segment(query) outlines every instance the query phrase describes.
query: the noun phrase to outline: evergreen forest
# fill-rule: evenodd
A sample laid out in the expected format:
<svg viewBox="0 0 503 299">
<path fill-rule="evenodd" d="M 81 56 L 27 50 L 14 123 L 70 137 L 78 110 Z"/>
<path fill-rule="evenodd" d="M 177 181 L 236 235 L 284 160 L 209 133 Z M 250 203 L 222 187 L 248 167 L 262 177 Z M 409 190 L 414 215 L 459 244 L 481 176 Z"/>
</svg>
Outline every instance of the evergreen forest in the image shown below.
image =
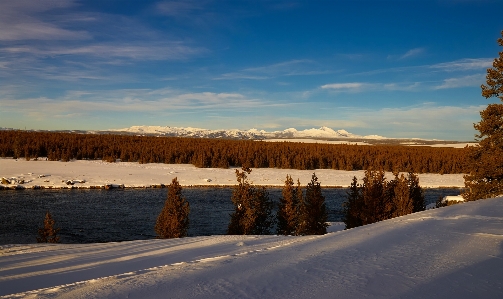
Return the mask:
<svg viewBox="0 0 503 299">
<path fill-rule="evenodd" d="M 51 161 L 90 160 L 102 160 L 110 162 L 120 161 L 126 162 L 180 164 L 191 164 L 203 168 L 218 168 L 239 167 L 297 169 L 303 170 L 322 169 L 347 170 L 365 170 L 370 169 L 397 172 L 430 173 L 451 174 L 468 172 L 467 148 L 447 148 L 420 146 L 382 145 L 364 145 L 276 142 L 240 140 L 142 136 L 110 134 L 89 134 L 42 131 L 0 130 L 0 156 L 24 159 L 35 159 L 39 157 L 46 157 Z"/>
</svg>

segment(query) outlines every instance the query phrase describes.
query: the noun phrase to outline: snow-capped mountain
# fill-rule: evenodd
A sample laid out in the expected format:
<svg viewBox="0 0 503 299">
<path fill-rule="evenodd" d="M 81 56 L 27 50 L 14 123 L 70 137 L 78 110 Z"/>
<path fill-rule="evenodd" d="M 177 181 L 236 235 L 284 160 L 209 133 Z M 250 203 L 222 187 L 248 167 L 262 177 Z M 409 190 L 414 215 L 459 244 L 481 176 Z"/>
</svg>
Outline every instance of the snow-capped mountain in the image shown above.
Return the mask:
<svg viewBox="0 0 503 299">
<path fill-rule="evenodd" d="M 285 130 L 268 132 L 264 130 L 251 129 L 249 130 L 240 130 L 236 129 L 226 130 L 215 130 L 187 127 L 152 126 L 133 126 L 128 128 L 113 130 L 109 131 L 130 133 L 135 134 L 186 137 L 215 138 L 246 139 L 255 139 L 259 140 L 263 139 L 282 138 L 293 138 L 336 139 L 384 139 L 385 137 L 375 135 L 363 136 L 350 133 L 345 130 L 336 130 L 326 127 L 307 129 L 300 131 L 294 128 L 289 128 Z"/>
</svg>

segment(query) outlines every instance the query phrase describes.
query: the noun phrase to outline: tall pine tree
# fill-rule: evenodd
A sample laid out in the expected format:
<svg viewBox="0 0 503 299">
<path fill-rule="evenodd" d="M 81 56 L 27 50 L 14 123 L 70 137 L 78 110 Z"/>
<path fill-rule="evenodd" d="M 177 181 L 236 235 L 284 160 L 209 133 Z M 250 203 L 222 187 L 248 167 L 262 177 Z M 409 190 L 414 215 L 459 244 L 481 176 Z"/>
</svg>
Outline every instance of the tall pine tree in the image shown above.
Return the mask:
<svg viewBox="0 0 503 299">
<path fill-rule="evenodd" d="M 361 194 L 361 187 L 358 183 L 356 176 L 354 176 L 351 184 L 349 189 L 346 194 L 347 201 L 343 203 L 343 221 L 346 225 L 346 229 L 357 227 L 362 225 L 362 219 L 361 215 L 363 207 L 363 202 Z"/>
<path fill-rule="evenodd" d="M 299 225 L 298 227 L 297 234 L 302 235 L 319 235 L 326 234 L 328 225 L 327 220 L 328 215 L 326 209 L 325 198 L 322 194 L 321 190 L 321 186 L 316 175 L 313 173 L 311 181 L 308 184 L 306 188 L 306 193 L 300 205 Z"/>
<path fill-rule="evenodd" d="M 480 112 L 481 117 L 481 121 L 473 126 L 480 132 L 476 135 L 479 145 L 471 148 L 469 156 L 470 169 L 470 173 L 465 176 L 465 186 L 468 191 L 463 194 L 464 198 L 469 201 L 498 196 L 503 194 L 503 104 L 493 104 L 489 104 L 486 109 Z M 496 97 L 503 101 L 503 51 L 494 59 L 492 68 L 487 69 L 486 84 L 481 86 L 482 91 L 482 95 L 486 98 Z M 503 31 L 501 31 L 502 38 L 497 39 L 499 46 L 503 46 Z"/>
<path fill-rule="evenodd" d="M 407 178 L 403 174 L 399 177 L 397 173 L 393 182 L 388 185 L 388 188 L 393 188 L 393 197 L 391 200 L 393 204 L 392 214 L 391 217 L 396 217 L 406 215 L 412 213 L 414 208 L 412 196 L 411 198 L 410 194 L 410 190 Z"/>
<path fill-rule="evenodd" d="M 426 207 L 424 195 L 424 192 L 422 188 L 419 184 L 419 177 L 415 174 L 411 172 L 408 173 L 409 196 L 411 197 L 412 201 L 413 208 L 412 212 L 416 213 L 414 212 L 424 211 Z"/>
<path fill-rule="evenodd" d="M 268 195 L 267 191 L 264 187 L 256 189 L 252 185 L 247 178 L 247 174 L 251 174 L 251 169 L 247 167 L 242 167 L 242 171 L 236 170 L 236 176 L 238 184 L 235 188 L 231 199 L 235 207 L 233 214 L 231 214 L 231 219 L 228 228 L 228 235 L 260 235 L 269 234 L 273 225 L 272 210 L 273 204 Z"/>
<path fill-rule="evenodd" d="M 277 234 L 288 235 L 295 235 L 298 224 L 298 200 L 297 189 L 294 185 L 293 180 L 290 175 L 287 175 L 280 200 L 277 215 Z"/>
<path fill-rule="evenodd" d="M 159 239 L 160 238 L 177 238 L 186 237 L 189 224 L 189 215 L 190 209 L 189 204 L 181 194 L 182 188 L 175 176 L 168 188 L 168 195 L 163 208 L 157 219 L 155 227 L 155 231 Z"/>
</svg>

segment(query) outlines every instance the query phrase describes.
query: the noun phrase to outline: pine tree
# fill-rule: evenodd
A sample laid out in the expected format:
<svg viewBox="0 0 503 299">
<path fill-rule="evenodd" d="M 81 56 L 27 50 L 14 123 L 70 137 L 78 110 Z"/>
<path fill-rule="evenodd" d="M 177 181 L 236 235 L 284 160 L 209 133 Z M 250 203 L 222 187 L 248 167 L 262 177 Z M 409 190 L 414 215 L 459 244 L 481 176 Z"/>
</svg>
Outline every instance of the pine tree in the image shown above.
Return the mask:
<svg viewBox="0 0 503 299">
<path fill-rule="evenodd" d="M 462 195 L 467 200 L 476 200 L 486 198 L 495 197 L 503 194 L 503 104 L 489 104 L 486 109 L 480 112 L 481 117 L 481 121 L 473 126 L 480 132 L 476 136 L 479 145 L 471 148 L 469 155 L 470 173 L 465 176 L 465 187 L 469 190 Z M 503 103 L 503 51 L 494 59 L 492 68 L 487 69 L 486 84 L 481 86 L 482 94 L 485 98 L 498 97 Z M 501 31 L 502 38 L 498 38 L 498 44 L 503 47 L 503 31 Z"/>
<path fill-rule="evenodd" d="M 392 209 L 390 201 L 390 197 L 386 195 L 386 183 L 384 171 L 374 171 L 366 170 L 364 180 L 363 178 L 362 193 L 363 202 L 362 223 L 364 225 L 388 219 Z"/>
<path fill-rule="evenodd" d="M 358 183 L 356 176 L 354 176 L 351 184 L 349 189 L 346 193 L 347 201 L 343 203 L 343 222 L 345 223 L 346 229 L 357 227 L 363 225 L 361 219 L 362 204 L 361 187 Z"/>
<path fill-rule="evenodd" d="M 277 216 L 277 234 L 288 235 L 295 235 L 298 224 L 298 201 L 297 188 L 295 188 L 293 180 L 291 176 L 287 175 L 284 186 L 282 191 L 282 195 L 278 209 Z"/>
<path fill-rule="evenodd" d="M 358 185 L 356 177 L 354 177 L 347 195 L 347 200 L 343 203 L 344 215 L 343 220 L 347 229 L 405 215 L 425 209 L 423 189 L 419 185 L 419 179 L 415 174 L 409 173 L 407 177 L 395 173 L 395 178 L 388 182 L 383 171 L 376 171 L 366 170 L 362 185 Z"/>
<path fill-rule="evenodd" d="M 413 200 L 410 193 L 409 182 L 407 178 L 403 174 L 399 177 L 396 173 L 393 185 L 392 183 L 388 185 L 394 189 L 392 201 L 393 203 L 393 211 L 391 217 L 397 217 L 409 214 L 413 212 L 414 205 L 413 204 Z"/>
<path fill-rule="evenodd" d="M 304 198 L 300 205 L 299 225 L 297 233 L 300 235 L 319 235 L 326 234 L 328 225 L 327 222 L 327 214 L 325 202 L 325 198 L 322 194 L 321 190 L 321 186 L 314 172 L 311 179 L 306 188 L 306 193 Z"/>
<path fill-rule="evenodd" d="M 189 204 L 181 194 L 182 188 L 175 176 L 168 188 L 168 195 L 163 208 L 156 221 L 155 230 L 158 238 L 177 238 L 186 237 L 189 224 L 189 215 L 190 209 Z"/>
<path fill-rule="evenodd" d="M 60 228 L 54 228 L 55 221 L 52 218 L 51 214 L 47 210 L 44 221 L 44 226 L 43 228 L 39 228 L 38 231 L 39 237 L 37 237 L 37 242 L 40 243 L 59 243 L 60 237 L 58 236 L 57 235 L 60 230 Z"/>
<path fill-rule="evenodd" d="M 408 181 L 409 189 L 409 196 L 411 197 L 412 201 L 413 208 L 412 212 L 415 213 L 415 212 L 424 211 L 426 207 L 425 203 L 424 192 L 422 188 L 420 187 L 419 182 L 419 177 L 415 174 L 409 171 L 407 181 Z"/>
<path fill-rule="evenodd" d="M 231 215 L 231 219 L 228 228 L 228 235 L 258 235 L 269 234 L 273 225 L 272 210 L 273 203 L 269 198 L 267 190 L 263 187 L 257 189 L 252 186 L 247 179 L 247 174 L 251 174 L 251 169 L 247 167 L 242 167 L 242 171 L 236 170 L 236 176 L 238 184 L 235 188 L 231 199 L 235 207 L 235 211 Z"/>
</svg>

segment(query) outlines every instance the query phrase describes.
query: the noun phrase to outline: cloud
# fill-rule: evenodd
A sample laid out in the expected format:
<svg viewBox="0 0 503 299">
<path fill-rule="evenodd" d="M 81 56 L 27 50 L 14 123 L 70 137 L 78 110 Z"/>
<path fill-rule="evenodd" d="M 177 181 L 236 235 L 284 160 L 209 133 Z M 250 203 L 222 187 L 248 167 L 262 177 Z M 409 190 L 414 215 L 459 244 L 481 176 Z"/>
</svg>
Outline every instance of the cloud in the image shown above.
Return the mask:
<svg viewBox="0 0 503 299">
<path fill-rule="evenodd" d="M 379 91 L 416 91 L 420 88 L 421 84 L 420 82 L 408 83 L 410 82 L 376 83 L 350 82 L 352 83 L 337 83 L 322 85 L 321 88 L 326 89 L 338 91 L 351 92 L 361 92 L 370 90 Z"/>
<path fill-rule="evenodd" d="M 485 75 L 483 74 L 477 74 L 475 75 L 471 75 L 462 77 L 445 79 L 442 84 L 434 87 L 435 90 L 444 89 L 458 88 L 465 87 L 480 86 L 483 82 L 484 84 Z"/>
<path fill-rule="evenodd" d="M 185 0 L 187 1 L 163 1 L 156 4 L 155 6 L 158 13 L 169 16 L 181 16 L 181 15 L 185 16 L 195 11 L 199 11 L 203 9 L 200 2 Z"/>
<path fill-rule="evenodd" d="M 5 41 L 32 40 L 75 40 L 90 39 L 91 35 L 87 31 L 66 29 L 58 26 L 54 20 L 44 20 L 44 13 L 52 10 L 68 8 L 76 6 L 75 1 L 65 0 L 43 1 L 15 0 L 4 0 L 0 2 L 0 31 L 0 40 Z"/>
<path fill-rule="evenodd" d="M 244 72 L 249 72 L 270 73 L 282 73 L 289 72 L 292 68 L 293 67 L 304 64 L 308 64 L 313 63 L 313 61 L 305 59 L 299 59 L 297 60 L 292 60 L 273 64 L 265 66 L 258 67 L 248 68 L 241 70 Z"/>
<path fill-rule="evenodd" d="M 492 67 L 493 59 L 491 58 L 483 58 L 471 59 L 465 58 L 467 59 L 462 59 L 454 61 L 430 65 L 429 68 L 437 69 L 448 72 L 459 71 L 475 70 L 486 69 Z"/>
<path fill-rule="evenodd" d="M 261 80 L 284 76 L 304 76 L 317 75 L 331 73 L 331 71 L 317 69 L 318 67 L 314 61 L 306 59 L 297 59 L 258 67 L 246 68 L 236 72 L 225 73 L 213 79 L 216 80 L 227 80 L 238 79 Z"/>
<path fill-rule="evenodd" d="M 426 50 L 423 48 L 415 48 L 406 52 L 405 54 L 401 55 L 399 59 L 405 59 L 411 57 L 417 56 L 423 53 Z"/>
<path fill-rule="evenodd" d="M 2 99 L 2 108 L 4 112 L 11 111 L 23 113 L 33 113 L 44 114 L 48 117 L 55 113 L 63 115 L 79 112 L 86 112 L 90 113 L 102 111 L 115 112 L 157 112 L 183 110 L 212 110 L 245 109 L 261 109 L 265 107 L 280 106 L 281 104 L 265 101 L 260 99 L 250 98 L 238 93 L 215 93 L 211 92 L 191 93 L 182 93 L 167 89 L 152 90 L 148 89 L 124 89 L 120 90 L 100 91 L 70 91 L 65 96 L 57 98 L 42 97 L 19 99 L 6 98 Z"/>
<path fill-rule="evenodd" d="M 416 91 L 423 85 L 419 82 L 415 82 L 413 83 L 391 83 L 383 84 L 382 86 L 384 90 L 397 91 Z"/>
<path fill-rule="evenodd" d="M 367 75 L 374 75 L 384 73 L 396 73 L 424 71 L 429 69 L 433 69 L 435 71 L 442 71 L 447 72 L 462 71 L 479 70 L 486 69 L 492 66 L 493 58 L 479 58 L 471 59 L 467 58 L 454 61 L 428 65 L 409 66 L 403 67 L 395 67 L 379 69 L 349 74 L 352 76 Z"/>
<path fill-rule="evenodd" d="M 369 85 L 365 83 L 354 82 L 350 83 L 337 83 L 322 85 L 321 88 L 324 89 L 333 89 L 337 90 L 354 91 L 361 91 L 364 86 L 368 86 Z"/>
<path fill-rule="evenodd" d="M 475 132 L 472 124 L 480 118 L 479 112 L 485 108 L 485 105 L 460 107 L 454 106 L 441 106 L 430 103 L 414 107 L 384 108 L 374 111 L 358 109 L 354 111 L 346 111 L 347 118 L 364 123 L 361 127 L 362 133 L 357 134 L 376 134 L 391 137 L 410 138 L 414 137 L 423 138 L 439 138 L 447 140 L 459 140 L 461 141 L 472 140 Z"/>
<path fill-rule="evenodd" d="M 65 46 L 37 47 L 24 46 L 20 47 L 10 47 L 0 48 L 0 52 L 15 54 L 29 54 L 42 57 L 50 57 L 70 55 L 89 56 L 104 58 L 126 58 L 134 60 L 177 60 L 186 58 L 206 51 L 206 49 L 189 47 L 180 42 L 173 42 L 171 43 L 142 45 L 122 44 L 107 44 L 70 47 Z"/>
</svg>

